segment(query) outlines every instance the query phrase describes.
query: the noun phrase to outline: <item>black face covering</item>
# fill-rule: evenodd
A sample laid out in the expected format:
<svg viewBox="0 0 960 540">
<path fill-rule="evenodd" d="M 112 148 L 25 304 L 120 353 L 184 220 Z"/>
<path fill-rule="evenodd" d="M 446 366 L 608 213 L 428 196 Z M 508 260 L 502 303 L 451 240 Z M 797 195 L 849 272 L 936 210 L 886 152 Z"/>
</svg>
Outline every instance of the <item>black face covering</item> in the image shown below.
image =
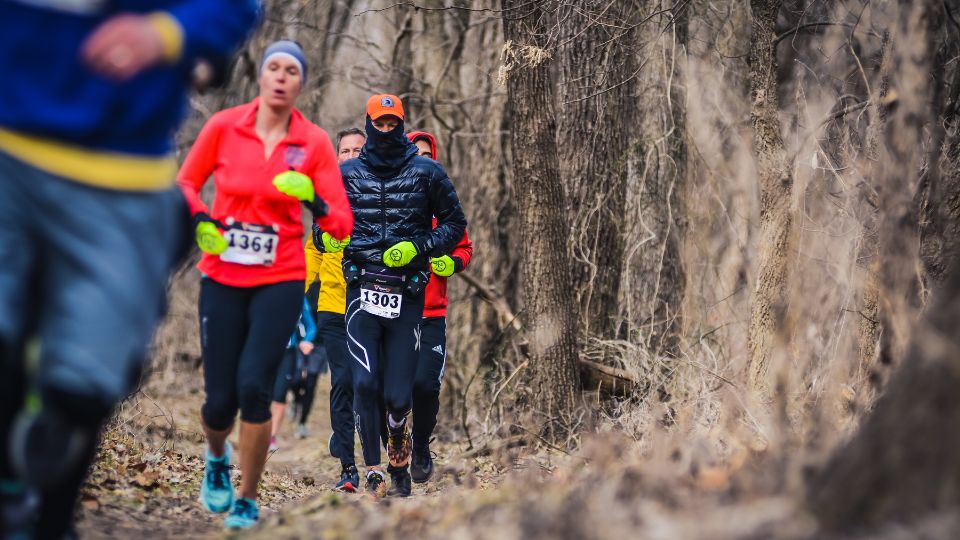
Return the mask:
<svg viewBox="0 0 960 540">
<path fill-rule="evenodd" d="M 386 132 L 381 132 L 374 127 L 371 119 L 367 115 L 365 126 L 367 138 L 361 153 L 360 158 L 378 175 L 386 175 L 401 169 L 407 161 L 417 154 L 416 146 L 404 135 L 404 124 L 402 120 L 393 130 Z"/>
</svg>

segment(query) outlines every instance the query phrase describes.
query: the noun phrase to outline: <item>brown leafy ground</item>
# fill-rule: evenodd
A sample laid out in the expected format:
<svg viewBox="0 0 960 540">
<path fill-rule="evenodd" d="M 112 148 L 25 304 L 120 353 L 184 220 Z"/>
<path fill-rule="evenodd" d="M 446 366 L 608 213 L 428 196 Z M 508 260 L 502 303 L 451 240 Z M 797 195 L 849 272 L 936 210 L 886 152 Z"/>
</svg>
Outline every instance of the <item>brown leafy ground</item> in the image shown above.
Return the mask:
<svg viewBox="0 0 960 540">
<path fill-rule="evenodd" d="M 487 436 L 472 449 L 453 443 L 438 444 L 438 473 L 428 486 L 416 486 L 410 499 L 382 499 L 338 493 L 330 488 L 339 471 L 338 463 L 326 454 L 328 376 L 323 377 L 310 424 L 311 436 L 302 442 L 293 439 L 289 423 L 281 434 L 281 449 L 271 456 L 262 488 L 263 521 L 258 527 L 239 536 L 255 538 L 394 539 L 607 539 L 795 539 L 826 538 L 802 507 L 802 471 L 811 463 L 801 447 L 771 444 L 738 445 L 728 438 L 724 452 L 708 448 L 707 439 L 652 426 L 640 440 L 625 436 L 625 430 L 607 429 L 584 438 L 579 450 L 571 454 L 544 445 L 534 446 L 527 436 Z M 113 428 L 106 434 L 99 460 L 83 492 L 78 525 L 83 538 L 223 538 L 222 517 L 207 514 L 196 501 L 202 468 L 201 443 L 196 416 L 202 395 L 198 376 L 184 382 L 179 375 L 175 385 L 154 379 L 146 391 L 124 405 Z M 921 523 L 862 534 L 858 539 L 957 538 L 960 516 L 936 514 Z"/>
<path fill-rule="evenodd" d="M 123 405 L 114 424 L 105 434 L 96 465 L 82 493 L 78 525 L 83 538 L 210 538 L 223 536 L 222 517 L 209 515 L 197 501 L 202 470 L 202 438 L 197 416 L 202 398 L 199 376 L 176 384 L 154 383 Z M 261 489 L 261 510 L 268 530 L 287 520 L 279 515 L 281 510 L 301 516 L 313 509 L 388 504 L 360 500 L 367 497 L 337 493 L 331 486 L 339 476 L 339 462 L 327 454 L 327 441 L 330 434 L 328 410 L 329 374 L 321 377 L 313 411 L 309 420 L 310 436 L 304 440 L 294 439 L 292 423 L 284 423 L 279 439 L 281 448 L 270 456 Z M 472 459 L 477 471 L 470 475 L 471 483 L 493 484 L 501 475 L 488 456 Z M 450 474 L 426 486 L 414 486 L 416 499 L 435 498 L 455 482 Z M 461 449 L 455 444 L 439 444 L 436 449 L 440 455 L 437 466 L 447 469 L 445 456 L 460 455 Z"/>
</svg>

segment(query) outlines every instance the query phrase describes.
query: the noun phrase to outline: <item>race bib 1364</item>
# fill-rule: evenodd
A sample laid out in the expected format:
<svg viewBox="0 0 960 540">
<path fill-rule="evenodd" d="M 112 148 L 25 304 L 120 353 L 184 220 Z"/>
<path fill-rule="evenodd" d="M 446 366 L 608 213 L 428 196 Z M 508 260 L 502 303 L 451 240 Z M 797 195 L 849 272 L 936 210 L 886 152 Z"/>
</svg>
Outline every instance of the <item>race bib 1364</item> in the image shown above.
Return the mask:
<svg viewBox="0 0 960 540">
<path fill-rule="evenodd" d="M 229 247 L 220 256 L 222 261 L 245 265 L 259 265 L 270 266 L 275 262 L 279 239 L 277 225 L 260 225 L 234 221 L 228 217 L 227 223 L 228 227 L 224 232 L 224 237 L 227 241 Z"/>
</svg>

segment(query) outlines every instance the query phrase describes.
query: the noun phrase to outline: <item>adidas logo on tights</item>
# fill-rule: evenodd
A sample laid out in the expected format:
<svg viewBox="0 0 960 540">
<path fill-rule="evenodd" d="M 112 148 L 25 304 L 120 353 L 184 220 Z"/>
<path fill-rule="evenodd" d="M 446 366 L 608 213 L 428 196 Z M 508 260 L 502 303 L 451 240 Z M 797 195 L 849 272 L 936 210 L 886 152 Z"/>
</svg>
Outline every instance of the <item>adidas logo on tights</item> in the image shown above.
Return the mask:
<svg viewBox="0 0 960 540">
<path fill-rule="evenodd" d="M 441 355 L 443 355 L 443 349 L 441 345 L 438 345 L 432 349 L 435 352 Z"/>
</svg>

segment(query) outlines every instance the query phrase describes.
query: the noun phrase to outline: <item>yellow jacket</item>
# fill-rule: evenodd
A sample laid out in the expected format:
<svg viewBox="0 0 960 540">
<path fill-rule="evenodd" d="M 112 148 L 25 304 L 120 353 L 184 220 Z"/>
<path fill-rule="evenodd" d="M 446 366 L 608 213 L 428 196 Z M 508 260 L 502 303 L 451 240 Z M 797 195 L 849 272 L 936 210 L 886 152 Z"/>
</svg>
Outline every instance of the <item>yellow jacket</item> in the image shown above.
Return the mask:
<svg viewBox="0 0 960 540">
<path fill-rule="evenodd" d="M 344 314 L 346 303 L 346 285 L 342 268 L 342 252 L 336 253 L 321 253 L 314 245 L 312 238 L 308 238 L 304 247 L 307 273 L 305 284 L 305 291 L 318 277 L 320 281 L 320 289 L 318 299 L 317 311 Z"/>
</svg>

